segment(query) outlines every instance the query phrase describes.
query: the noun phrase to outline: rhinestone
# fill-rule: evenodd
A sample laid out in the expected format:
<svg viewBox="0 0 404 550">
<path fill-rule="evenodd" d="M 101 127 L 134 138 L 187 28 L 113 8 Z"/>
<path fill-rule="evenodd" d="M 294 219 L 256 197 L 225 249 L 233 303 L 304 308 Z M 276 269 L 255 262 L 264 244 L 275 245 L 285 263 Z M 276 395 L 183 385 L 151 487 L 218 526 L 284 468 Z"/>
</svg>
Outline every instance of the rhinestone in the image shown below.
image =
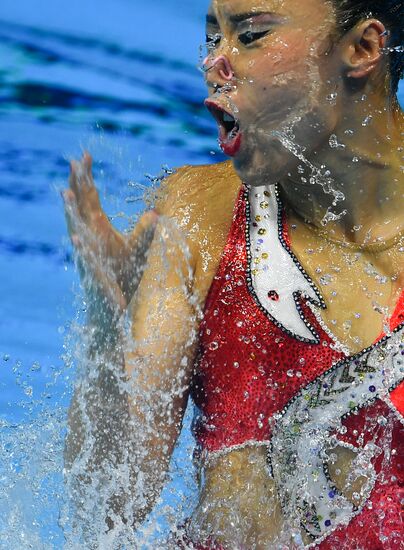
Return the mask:
<svg viewBox="0 0 404 550">
<path fill-rule="evenodd" d="M 268 293 L 268 298 L 273 301 L 279 301 L 279 295 L 276 290 L 270 290 Z"/>
</svg>

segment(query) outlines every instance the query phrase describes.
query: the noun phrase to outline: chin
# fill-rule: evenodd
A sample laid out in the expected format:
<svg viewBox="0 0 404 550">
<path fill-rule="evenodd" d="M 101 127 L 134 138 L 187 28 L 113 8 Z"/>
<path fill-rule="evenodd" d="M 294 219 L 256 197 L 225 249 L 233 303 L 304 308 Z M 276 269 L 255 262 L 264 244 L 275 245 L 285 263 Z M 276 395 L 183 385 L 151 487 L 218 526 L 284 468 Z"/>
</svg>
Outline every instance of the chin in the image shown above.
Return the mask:
<svg viewBox="0 0 404 550">
<path fill-rule="evenodd" d="M 276 138 L 264 144 L 256 144 L 247 148 L 238 155 L 233 160 L 234 167 L 240 179 L 247 185 L 254 187 L 274 185 L 284 179 L 287 175 L 297 164 L 297 160 Z"/>
</svg>

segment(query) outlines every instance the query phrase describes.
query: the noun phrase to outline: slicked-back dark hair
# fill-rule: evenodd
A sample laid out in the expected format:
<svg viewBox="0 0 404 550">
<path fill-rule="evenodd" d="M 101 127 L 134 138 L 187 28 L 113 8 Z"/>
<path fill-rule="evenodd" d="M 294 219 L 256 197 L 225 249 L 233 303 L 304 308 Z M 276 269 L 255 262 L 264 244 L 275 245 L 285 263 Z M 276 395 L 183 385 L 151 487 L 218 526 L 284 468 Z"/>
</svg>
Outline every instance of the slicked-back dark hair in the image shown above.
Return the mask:
<svg viewBox="0 0 404 550">
<path fill-rule="evenodd" d="M 404 39 L 404 1 L 400 0 L 330 0 L 336 12 L 338 29 L 340 35 L 344 34 L 358 23 L 369 18 L 375 18 L 381 21 L 385 26 L 389 33 L 387 45 L 389 60 L 391 91 L 393 94 L 397 92 L 399 81 L 403 76 L 404 70 L 404 53 L 403 49 Z"/>
</svg>

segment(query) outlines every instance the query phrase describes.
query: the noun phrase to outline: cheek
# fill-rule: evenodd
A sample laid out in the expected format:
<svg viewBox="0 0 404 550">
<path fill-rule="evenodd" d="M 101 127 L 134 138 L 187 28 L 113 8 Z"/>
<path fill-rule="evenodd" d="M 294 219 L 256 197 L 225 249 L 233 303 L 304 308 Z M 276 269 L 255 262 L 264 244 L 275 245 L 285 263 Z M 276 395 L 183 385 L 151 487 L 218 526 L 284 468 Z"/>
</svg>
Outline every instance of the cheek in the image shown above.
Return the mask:
<svg viewBox="0 0 404 550">
<path fill-rule="evenodd" d="M 268 51 L 257 56 L 249 61 L 245 73 L 245 78 L 241 80 L 239 98 L 247 108 L 256 109 L 263 104 L 267 105 L 272 112 L 281 105 L 289 104 L 292 108 L 294 102 L 307 95 L 313 84 L 313 76 L 316 66 L 310 57 L 307 46 L 302 48 L 301 42 L 289 39 L 288 42 L 278 41 L 277 47 L 271 47 Z"/>
</svg>

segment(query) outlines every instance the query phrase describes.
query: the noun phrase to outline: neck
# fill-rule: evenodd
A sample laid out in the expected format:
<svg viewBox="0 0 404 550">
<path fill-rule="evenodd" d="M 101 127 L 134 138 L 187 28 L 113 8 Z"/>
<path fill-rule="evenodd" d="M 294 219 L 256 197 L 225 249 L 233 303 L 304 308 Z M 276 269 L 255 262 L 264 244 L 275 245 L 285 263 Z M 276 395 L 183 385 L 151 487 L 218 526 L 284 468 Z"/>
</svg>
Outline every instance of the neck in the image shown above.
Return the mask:
<svg viewBox="0 0 404 550">
<path fill-rule="evenodd" d="M 312 225 L 322 229 L 331 239 L 365 245 L 389 240 L 404 229 L 404 194 L 402 169 L 403 159 L 402 137 L 404 128 L 402 111 L 398 105 L 376 104 L 360 96 L 343 107 L 345 115 L 322 144 L 301 160 L 299 166 L 281 184 L 281 189 L 284 200 L 296 215 Z"/>
</svg>

